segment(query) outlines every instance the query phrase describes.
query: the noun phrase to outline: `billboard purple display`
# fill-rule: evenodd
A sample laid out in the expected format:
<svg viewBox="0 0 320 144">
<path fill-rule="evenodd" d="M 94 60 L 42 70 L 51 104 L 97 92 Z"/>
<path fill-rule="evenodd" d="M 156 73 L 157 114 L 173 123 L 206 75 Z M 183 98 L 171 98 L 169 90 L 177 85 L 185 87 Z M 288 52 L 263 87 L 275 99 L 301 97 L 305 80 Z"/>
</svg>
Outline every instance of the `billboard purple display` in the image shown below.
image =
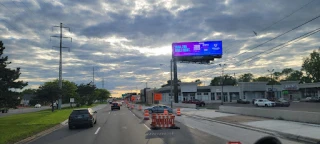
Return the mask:
<svg viewBox="0 0 320 144">
<path fill-rule="evenodd" d="M 172 43 L 172 51 L 173 57 L 180 57 L 199 56 L 211 56 L 217 58 L 221 58 L 222 54 L 222 41 L 206 41 L 202 42 L 186 42 Z"/>
</svg>

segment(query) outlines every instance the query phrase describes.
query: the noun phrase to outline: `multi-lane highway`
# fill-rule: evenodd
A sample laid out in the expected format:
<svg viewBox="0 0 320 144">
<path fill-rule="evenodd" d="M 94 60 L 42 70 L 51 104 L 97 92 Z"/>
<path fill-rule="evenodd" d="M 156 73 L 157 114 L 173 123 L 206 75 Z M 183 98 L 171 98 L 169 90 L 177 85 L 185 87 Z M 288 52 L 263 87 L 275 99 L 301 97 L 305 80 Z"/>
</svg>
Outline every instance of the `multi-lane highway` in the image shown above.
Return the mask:
<svg viewBox="0 0 320 144">
<path fill-rule="evenodd" d="M 110 110 L 110 105 L 106 105 L 108 106 L 98 111 L 97 123 L 94 127 L 90 128 L 86 128 L 86 127 L 69 130 L 67 125 L 47 135 L 35 140 L 29 143 L 34 144 L 42 144 L 46 143 L 55 144 L 69 144 L 73 143 L 90 144 L 104 144 L 108 143 L 117 144 L 175 144 L 181 143 L 188 144 L 204 144 L 206 143 L 223 144 L 227 143 L 227 140 L 214 136 L 198 130 L 187 127 L 185 125 L 179 124 L 178 125 L 181 129 L 154 130 L 150 130 L 149 125 L 145 125 L 144 121 L 138 118 L 135 114 L 130 111 L 124 106 L 121 107 L 121 110 L 113 111 Z"/>
</svg>

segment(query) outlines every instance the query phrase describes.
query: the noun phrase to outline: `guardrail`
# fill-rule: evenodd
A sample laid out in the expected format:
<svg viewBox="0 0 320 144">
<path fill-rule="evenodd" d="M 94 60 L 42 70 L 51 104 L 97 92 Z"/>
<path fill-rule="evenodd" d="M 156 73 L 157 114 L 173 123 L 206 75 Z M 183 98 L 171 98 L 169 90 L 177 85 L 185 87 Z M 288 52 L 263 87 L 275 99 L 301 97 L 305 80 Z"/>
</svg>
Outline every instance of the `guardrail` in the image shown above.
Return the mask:
<svg viewBox="0 0 320 144">
<path fill-rule="evenodd" d="M 253 108 L 243 107 L 223 106 L 219 106 L 219 111 L 222 112 L 237 114 L 245 115 L 262 117 L 275 119 L 279 119 L 292 121 L 301 122 L 307 123 L 320 124 L 320 113 L 318 112 L 295 111 L 287 110 L 283 110 L 268 108 Z"/>
</svg>

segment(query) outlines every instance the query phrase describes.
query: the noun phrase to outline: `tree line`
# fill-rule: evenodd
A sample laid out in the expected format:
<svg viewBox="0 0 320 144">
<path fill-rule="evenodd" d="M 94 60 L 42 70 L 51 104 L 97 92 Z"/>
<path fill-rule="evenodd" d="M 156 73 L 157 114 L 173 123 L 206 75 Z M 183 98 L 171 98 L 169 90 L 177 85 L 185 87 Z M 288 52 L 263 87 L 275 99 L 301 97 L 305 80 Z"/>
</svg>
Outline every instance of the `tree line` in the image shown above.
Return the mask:
<svg viewBox="0 0 320 144">
<path fill-rule="evenodd" d="M 300 70 L 295 70 L 291 68 L 285 68 L 281 71 L 276 71 L 271 73 L 267 76 L 262 76 L 256 77 L 251 73 L 246 73 L 239 76 L 238 79 L 232 76 L 227 74 L 222 77 L 214 77 L 211 81 L 210 85 L 213 86 L 218 86 L 223 84 L 224 85 L 236 85 L 238 81 L 239 82 L 268 82 L 267 85 L 275 85 L 280 84 L 281 81 L 299 81 L 299 83 L 309 83 L 320 82 L 320 49 L 316 50 L 314 50 L 308 57 L 303 58 L 303 63 Z"/>
<path fill-rule="evenodd" d="M 84 83 L 78 85 L 73 82 L 71 82 L 67 80 L 63 80 L 62 83 L 62 89 L 59 89 L 58 85 L 58 81 L 57 79 L 52 81 L 46 82 L 37 89 L 27 89 L 22 92 L 24 94 L 29 94 L 34 95 L 29 103 L 32 105 L 39 103 L 46 105 L 50 103 L 56 102 L 59 98 L 59 94 L 62 94 L 62 103 L 68 103 L 70 102 L 70 98 L 74 98 L 75 99 L 75 103 L 83 105 L 88 104 L 86 105 L 90 105 L 93 103 L 97 100 L 101 102 L 102 102 L 107 99 L 110 98 L 110 94 L 109 90 L 96 88 L 96 86 L 90 83 L 86 84 L 82 84 Z"/>
</svg>

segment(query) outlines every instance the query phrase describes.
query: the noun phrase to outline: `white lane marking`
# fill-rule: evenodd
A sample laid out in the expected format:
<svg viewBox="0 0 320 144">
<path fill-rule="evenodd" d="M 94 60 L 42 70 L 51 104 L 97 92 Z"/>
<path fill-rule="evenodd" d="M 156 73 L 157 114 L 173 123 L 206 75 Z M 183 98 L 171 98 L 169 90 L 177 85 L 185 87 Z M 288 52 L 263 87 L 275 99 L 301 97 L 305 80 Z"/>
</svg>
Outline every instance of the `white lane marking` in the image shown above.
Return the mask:
<svg viewBox="0 0 320 144">
<path fill-rule="evenodd" d="M 100 127 L 96 130 L 95 134 L 99 134 L 98 133 L 100 129 Z"/>
<path fill-rule="evenodd" d="M 111 113 L 110 111 L 109 114 Z"/>
<path fill-rule="evenodd" d="M 148 130 L 152 130 L 145 124 L 144 125 Z"/>
<path fill-rule="evenodd" d="M 134 114 L 133 114 L 134 116 L 136 115 Z"/>
</svg>

